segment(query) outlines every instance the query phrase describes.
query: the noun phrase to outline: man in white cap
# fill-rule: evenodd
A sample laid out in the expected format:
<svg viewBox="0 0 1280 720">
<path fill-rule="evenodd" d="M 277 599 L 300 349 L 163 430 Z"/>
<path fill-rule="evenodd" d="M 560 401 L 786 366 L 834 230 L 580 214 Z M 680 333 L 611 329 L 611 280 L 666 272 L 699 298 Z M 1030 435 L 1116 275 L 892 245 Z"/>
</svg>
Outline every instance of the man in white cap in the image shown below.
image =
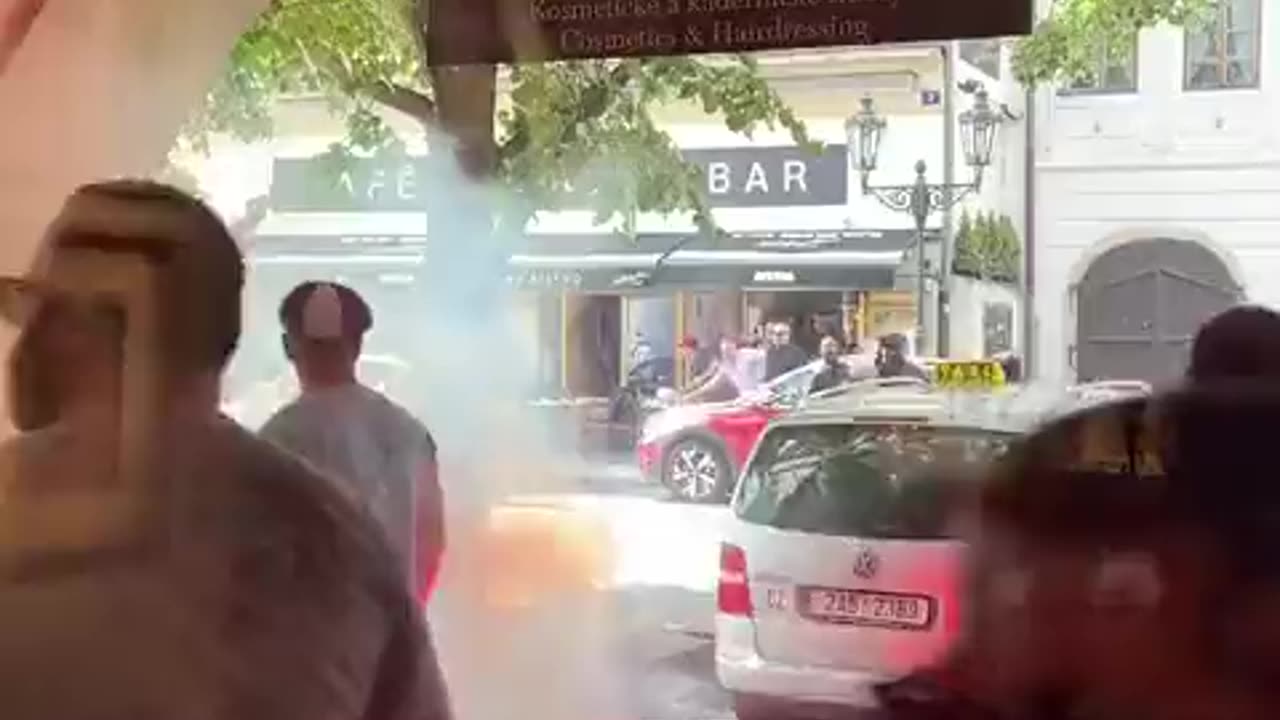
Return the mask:
<svg viewBox="0 0 1280 720">
<path fill-rule="evenodd" d="M 314 465 L 336 481 L 340 490 L 379 522 L 406 569 L 407 577 L 425 603 L 434 585 L 444 542 L 442 499 L 438 482 L 435 444 L 428 430 L 406 410 L 358 380 L 356 370 L 364 336 L 374 323 L 370 307 L 353 289 L 337 283 L 309 281 L 294 288 L 283 301 L 278 312 L 284 331 L 284 351 L 294 366 L 302 394 L 267 421 L 259 435 Z"/>
</svg>

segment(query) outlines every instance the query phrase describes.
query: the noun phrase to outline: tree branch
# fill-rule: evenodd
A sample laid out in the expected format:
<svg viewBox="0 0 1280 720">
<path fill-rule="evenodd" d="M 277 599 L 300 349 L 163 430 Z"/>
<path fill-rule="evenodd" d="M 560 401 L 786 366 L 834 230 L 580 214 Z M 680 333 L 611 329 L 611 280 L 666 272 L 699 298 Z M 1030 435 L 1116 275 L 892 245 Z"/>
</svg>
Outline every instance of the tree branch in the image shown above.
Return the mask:
<svg viewBox="0 0 1280 720">
<path fill-rule="evenodd" d="M 436 103 L 428 96 L 416 90 L 398 84 L 386 84 L 367 89 L 367 93 L 371 99 L 383 105 L 399 111 L 413 118 L 423 124 L 435 122 L 437 111 Z"/>
<path fill-rule="evenodd" d="M 388 81 L 369 86 L 356 82 L 349 70 L 344 64 L 317 59 L 300 40 L 295 42 L 304 61 L 315 75 L 320 75 L 320 63 L 323 62 L 329 75 L 337 80 L 345 92 L 350 95 L 365 94 L 375 102 L 399 111 L 425 124 L 435 121 L 437 110 L 435 102 L 428 96 L 414 89 Z M 341 53 L 331 46 L 329 54 L 333 57 L 341 57 Z"/>
<path fill-rule="evenodd" d="M 561 134 L 556 143 L 565 143 L 571 140 L 564 134 L 579 123 L 586 123 L 599 118 L 608 110 L 608 97 L 611 91 L 611 86 L 616 86 L 611 92 L 622 92 L 638 76 L 631 65 L 621 61 L 610 69 L 607 78 L 598 79 L 582 92 L 583 97 L 593 97 L 593 102 L 581 102 L 573 107 L 571 117 L 561 125 Z M 512 152 L 514 144 L 523 149 L 524 138 L 519 138 L 508 136 L 499 148 L 499 155 L 506 156 Z M 643 64 L 645 60 L 639 60 L 638 63 Z"/>
<path fill-rule="evenodd" d="M 411 29 L 413 38 L 418 47 L 419 55 L 424 66 L 426 66 L 428 57 L 428 34 L 430 14 L 428 0 L 416 0 L 408 11 L 409 15 L 408 19 Z"/>
</svg>

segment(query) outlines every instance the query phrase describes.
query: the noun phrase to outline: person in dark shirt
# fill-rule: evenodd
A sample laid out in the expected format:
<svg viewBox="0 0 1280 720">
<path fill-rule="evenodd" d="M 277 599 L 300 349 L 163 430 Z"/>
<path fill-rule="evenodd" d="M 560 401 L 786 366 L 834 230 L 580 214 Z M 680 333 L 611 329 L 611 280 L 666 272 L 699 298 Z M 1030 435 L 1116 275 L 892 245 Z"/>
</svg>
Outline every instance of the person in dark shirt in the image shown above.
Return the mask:
<svg viewBox="0 0 1280 720">
<path fill-rule="evenodd" d="M 910 361 L 907 357 L 907 338 L 898 332 L 881 337 L 876 359 L 876 366 L 880 377 L 884 378 L 893 377 L 912 377 L 923 380 L 928 380 L 928 375 L 922 368 Z"/>
<path fill-rule="evenodd" d="M 816 393 L 846 384 L 853 380 L 851 372 L 841 358 L 840 344 L 833 336 L 827 335 L 822 338 L 819 345 L 820 358 L 823 362 L 823 367 L 814 377 L 811 383 L 810 394 Z"/>
<path fill-rule="evenodd" d="M 995 360 L 1000 363 L 1006 382 L 1010 384 L 1014 384 L 1023 382 L 1023 364 L 1021 358 L 1011 352 L 1005 352 L 996 356 Z"/>
<path fill-rule="evenodd" d="M 779 321 L 770 324 L 767 329 L 768 341 L 765 363 L 765 378 L 766 382 L 808 363 L 810 358 L 801 348 L 792 343 L 792 330 L 788 323 Z"/>
</svg>

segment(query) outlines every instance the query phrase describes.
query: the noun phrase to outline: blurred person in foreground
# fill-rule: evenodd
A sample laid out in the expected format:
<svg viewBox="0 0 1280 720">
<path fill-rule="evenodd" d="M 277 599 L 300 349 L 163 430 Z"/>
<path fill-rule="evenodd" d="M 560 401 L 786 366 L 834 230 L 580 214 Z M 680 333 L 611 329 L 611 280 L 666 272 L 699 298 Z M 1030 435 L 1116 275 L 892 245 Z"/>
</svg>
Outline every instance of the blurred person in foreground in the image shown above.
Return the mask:
<svg viewBox="0 0 1280 720">
<path fill-rule="evenodd" d="M 343 284 L 307 281 L 294 288 L 279 305 L 284 353 L 294 367 L 302 394 L 274 414 L 259 431 L 261 437 L 305 460 L 336 481 L 341 492 L 358 507 L 363 509 L 381 525 L 411 584 L 425 603 L 436 583 L 445 540 L 442 495 L 438 479 L 436 445 L 429 431 L 411 413 L 357 380 L 357 367 L 365 335 L 373 326 L 372 310 L 359 294 Z"/>
<path fill-rule="evenodd" d="M 1231 308 L 1210 319 L 1196 333 L 1186 379 L 1193 383 L 1203 383 L 1228 380 L 1268 379 L 1273 380 L 1280 379 L 1280 314 L 1265 307 L 1243 305 Z"/>
<path fill-rule="evenodd" d="M 907 357 L 908 347 L 907 337 L 899 333 L 892 333 L 881 338 L 878 347 L 875 362 L 879 377 L 885 378 L 892 377 L 911 377 L 928 381 L 928 375 L 924 369 L 914 363 Z"/>
<path fill-rule="evenodd" d="M 4 470 L 3 509 L 11 522 L 49 508 L 108 513 L 119 488 L 127 487 L 158 512 L 136 517 L 134 525 L 71 550 L 55 547 L 0 548 L 0 705 L 14 718 L 162 718 L 344 720 L 446 720 L 450 715 L 444 685 L 426 626 L 378 530 L 302 462 L 251 435 L 218 412 L 221 375 L 239 340 L 244 260 L 224 225 L 205 205 L 176 189 L 147 181 L 110 181 L 78 188 L 49 228 L 30 274 L 8 283 L 5 308 L 21 332 L 10 362 L 10 410 L 20 434 L 0 448 Z M 147 483 L 132 482 L 119 472 L 121 418 L 132 416 L 143 399 L 124 395 L 125 337 L 131 319 L 119 303 L 67 289 L 70 267 L 91 254 L 120 254 L 148 265 L 157 281 L 154 298 L 156 383 L 156 427 L 139 454 Z"/>
<path fill-rule="evenodd" d="M 1052 720 L 1259 720 L 1280 716 L 1280 487 L 1275 481 L 1271 435 L 1280 423 L 1280 392 L 1272 386 L 1231 384 L 1197 388 L 1099 406 L 1051 423 L 1030 436 L 999 463 L 981 487 L 974 529 L 968 534 L 974 557 L 965 634 L 947 662 L 880 689 L 887 716 L 896 720 L 965 719 Z"/>
</svg>

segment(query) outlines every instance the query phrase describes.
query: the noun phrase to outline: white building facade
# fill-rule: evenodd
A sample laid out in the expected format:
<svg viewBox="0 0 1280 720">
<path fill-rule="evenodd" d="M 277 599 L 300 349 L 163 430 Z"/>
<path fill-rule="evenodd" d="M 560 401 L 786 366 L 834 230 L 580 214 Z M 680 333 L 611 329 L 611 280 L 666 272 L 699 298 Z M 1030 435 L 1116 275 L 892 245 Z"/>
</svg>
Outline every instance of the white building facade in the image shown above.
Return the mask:
<svg viewBox="0 0 1280 720">
<path fill-rule="evenodd" d="M 1128 62 L 1101 62 L 1096 81 L 1039 91 L 1036 100 L 1034 263 L 1034 366 L 1037 375 L 1050 380 L 1071 381 L 1107 378 L 1140 378 L 1160 383 L 1182 374 L 1192 336 L 1203 320 L 1240 301 L 1280 307 L 1280 66 L 1280 4 L 1263 0 L 1221 0 L 1211 25 L 1195 32 L 1167 26 L 1144 31 Z"/>
</svg>

